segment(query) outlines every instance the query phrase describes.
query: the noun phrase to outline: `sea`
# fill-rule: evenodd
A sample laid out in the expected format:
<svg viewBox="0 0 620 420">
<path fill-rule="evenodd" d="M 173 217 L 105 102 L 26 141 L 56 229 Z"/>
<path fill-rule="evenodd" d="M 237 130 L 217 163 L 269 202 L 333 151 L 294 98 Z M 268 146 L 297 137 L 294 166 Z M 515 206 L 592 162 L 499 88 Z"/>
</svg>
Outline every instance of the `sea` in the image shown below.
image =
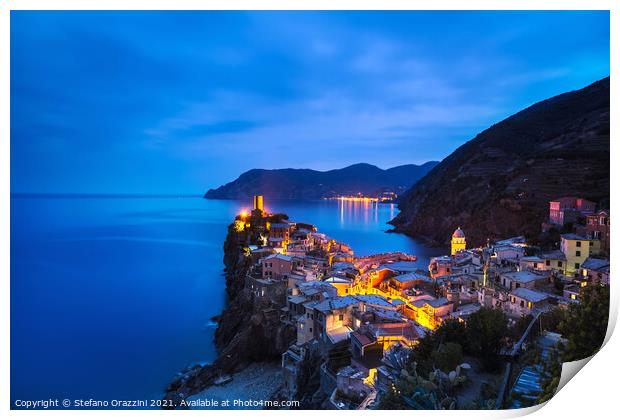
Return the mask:
<svg viewBox="0 0 620 420">
<path fill-rule="evenodd" d="M 208 200 L 194 196 L 12 195 L 10 225 L 10 392 L 12 408 L 20 408 L 15 401 L 92 399 L 97 401 L 158 399 L 163 396 L 165 387 L 181 369 L 197 363 L 210 363 L 216 356 L 213 338 L 216 325 L 211 319 L 222 311 L 225 304 L 225 282 L 223 274 L 223 243 L 228 225 L 240 211 L 251 209 L 252 201 Z M 322 232 L 353 247 L 357 256 L 399 250 L 418 256 L 419 267 L 426 268 L 430 257 L 446 253 L 448 249 L 430 248 L 407 236 L 385 232 L 391 227 L 386 223 L 399 213 L 395 204 L 330 200 L 308 201 L 270 201 L 266 196 L 266 210 L 288 214 L 291 220 L 315 224 Z"/>
</svg>

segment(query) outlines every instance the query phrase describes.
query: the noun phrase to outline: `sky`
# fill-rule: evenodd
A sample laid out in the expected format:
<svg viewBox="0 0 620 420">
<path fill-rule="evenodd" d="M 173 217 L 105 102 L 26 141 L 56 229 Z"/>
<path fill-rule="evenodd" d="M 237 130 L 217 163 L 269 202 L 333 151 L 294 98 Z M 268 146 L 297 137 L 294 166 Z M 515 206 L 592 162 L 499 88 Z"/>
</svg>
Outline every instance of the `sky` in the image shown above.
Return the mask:
<svg viewBox="0 0 620 420">
<path fill-rule="evenodd" d="M 198 194 L 234 179 L 251 168 L 307 168 L 326 170 L 366 161 L 383 168 L 442 159 L 485 128 L 538 101 L 584 86 L 609 75 L 609 13 L 604 11 L 444 12 L 118 12 L 12 11 L 11 16 L 11 193 L 163 193 Z"/>
</svg>

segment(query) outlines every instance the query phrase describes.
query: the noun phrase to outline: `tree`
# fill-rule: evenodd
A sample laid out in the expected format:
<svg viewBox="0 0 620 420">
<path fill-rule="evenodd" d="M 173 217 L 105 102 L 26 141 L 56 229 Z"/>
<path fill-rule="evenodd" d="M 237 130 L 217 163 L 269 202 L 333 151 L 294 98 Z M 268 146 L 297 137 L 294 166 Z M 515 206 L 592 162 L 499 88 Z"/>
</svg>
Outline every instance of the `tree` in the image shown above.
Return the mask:
<svg viewBox="0 0 620 420">
<path fill-rule="evenodd" d="M 532 315 L 527 315 L 519 318 L 512 327 L 508 330 L 508 336 L 515 341 L 518 341 L 524 333 L 527 328 L 533 319 Z"/>
<path fill-rule="evenodd" d="M 580 302 L 571 304 L 558 326 L 561 333 L 568 341 L 563 357 L 564 362 L 577 360 L 589 357 L 598 351 L 602 345 L 606 334 L 609 316 L 610 294 L 608 285 L 595 285 L 587 286 L 581 289 Z"/>
<path fill-rule="evenodd" d="M 411 362 L 417 363 L 417 372 L 423 375 L 427 375 L 436 368 L 440 366 L 435 365 L 436 361 L 434 355 L 440 348 L 444 344 L 457 344 L 462 349 L 467 339 L 467 331 L 465 325 L 457 320 L 449 319 L 442 323 L 438 329 L 420 339 L 418 343 L 412 351 Z M 453 347 L 448 350 L 454 351 Z"/>
<path fill-rule="evenodd" d="M 554 309 L 548 312 L 543 313 L 540 317 L 540 321 L 541 329 L 552 332 L 561 333 L 559 326 L 561 322 L 564 318 L 567 312 L 566 310 L 560 307 L 555 307 Z"/>
<path fill-rule="evenodd" d="M 482 308 L 470 316 L 467 322 L 467 339 L 465 343 L 466 352 L 481 359 L 485 369 L 489 371 L 495 371 L 499 366 L 499 357 L 498 353 L 501 348 L 501 344 L 507 328 L 507 316 L 499 309 Z"/>
<path fill-rule="evenodd" d="M 455 369 L 462 361 L 463 357 L 461 344 L 450 342 L 440 345 L 438 349 L 433 352 L 431 356 L 435 367 L 445 372 L 449 372 Z"/>
</svg>

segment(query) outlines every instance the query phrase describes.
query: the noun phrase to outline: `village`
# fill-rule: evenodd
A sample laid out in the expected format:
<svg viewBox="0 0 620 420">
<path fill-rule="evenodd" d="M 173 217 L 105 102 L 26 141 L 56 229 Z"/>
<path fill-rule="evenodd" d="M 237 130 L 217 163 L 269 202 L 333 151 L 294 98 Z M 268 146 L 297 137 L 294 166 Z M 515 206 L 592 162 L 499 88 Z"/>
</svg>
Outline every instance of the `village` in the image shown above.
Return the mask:
<svg viewBox="0 0 620 420">
<path fill-rule="evenodd" d="M 293 399 L 298 393 L 308 353 L 320 356 L 320 388 L 329 398 L 328 409 L 363 409 L 375 407 L 381 397 L 392 391 L 402 369 L 398 361 L 402 352 L 415 347 L 420 340 L 450 320 L 466 324 L 472 315 L 484 308 L 501 309 L 511 326 L 526 318 L 528 326 L 521 339 L 506 340 L 499 353 L 509 358 L 525 349 L 525 339 L 541 314 L 579 303 L 582 289 L 591 284 L 609 285 L 609 210 L 595 208 L 597 204 L 581 198 L 565 197 L 549 202 L 549 220 L 540 227 L 542 231 L 571 229 L 560 235 L 559 248 L 550 251 L 531 246 L 522 235 L 468 249 L 466 232 L 457 225 L 450 239 L 450 254 L 431 258 L 427 268 L 421 268 L 416 256 L 399 252 L 357 257 L 349 246 L 318 231 L 317 227 L 307 223 L 289 221 L 286 215 L 272 214 L 264 211 L 263 196 L 255 196 L 252 212 L 242 212 L 234 221 L 234 232 L 246 239 L 243 253 L 252 263 L 245 280 L 245 287 L 262 306 L 278 312 L 280 322 L 295 327 L 296 339 L 282 356 L 283 396 Z M 523 406 L 523 395 L 534 402 L 541 391 L 541 374 L 533 364 L 515 372 L 497 376 L 499 401 L 516 392 L 520 397 L 510 408 Z M 474 363 L 462 363 L 452 372 L 437 372 L 453 383 L 466 380 L 484 382 L 476 373 Z M 564 340 L 557 334 L 545 332 L 540 339 L 549 348 Z M 455 400 L 449 408 L 463 408 L 467 397 Z M 472 392 L 478 393 L 482 384 L 476 384 Z"/>
</svg>

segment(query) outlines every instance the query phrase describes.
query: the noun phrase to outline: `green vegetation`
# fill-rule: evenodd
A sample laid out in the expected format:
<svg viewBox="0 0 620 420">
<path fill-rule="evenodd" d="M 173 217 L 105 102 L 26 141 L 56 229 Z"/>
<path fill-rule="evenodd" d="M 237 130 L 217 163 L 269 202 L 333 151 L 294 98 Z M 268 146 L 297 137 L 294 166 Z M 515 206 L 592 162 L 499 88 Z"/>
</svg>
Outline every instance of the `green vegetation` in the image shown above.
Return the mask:
<svg viewBox="0 0 620 420">
<path fill-rule="evenodd" d="M 483 308 L 471 315 L 466 325 L 456 320 L 447 320 L 434 332 L 423 337 L 411 351 L 410 357 L 393 388 L 381 401 L 381 409 L 392 409 L 414 408 L 419 409 L 440 409 L 455 408 L 456 403 L 455 395 L 459 388 L 468 379 L 460 372 L 470 367 L 462 363 L 464 354 L 478 359 L 487 372 L 496 372 L 500 365 L 500 359 L 498 353 L 502 345 L 507 329 L 507 318 L 500 309 Z M 480 403 L 486 407 L 490 403 L 487 398 L 481 398 Z"/>
<path fill-rule="evenodd" d="M 508 320 L 505 314 L 501 310 L 497 309 L 483 308 L 471 315 L 467 322 L 466 332 L 467 340 L 465 346 L 466 352 L 470 355 L 481 359 L 484 368 L 489 371 L 496 371 L 500 366 L 500 359 L 498 353 L 502 346 L 502 341 L 506 333 Z"/>
<path fill-rule="evenodd" d="M 558 328 L 564 338 L 568 339 L 568 344 L 562 355 L 562 360 L 566 362 L 582 359 L 591 356 L 599 350 L 603 343 L 608 325 L 610 298 L 609 286 L 597 285 L 590 285 L 581 289 L 579 304 L 571 304 L 558 324 Z"/>
<path fill-rule="evenodd" d="M 590 357 L 600 349 L 604 340 L 608 324 L 610 299 L 609 286 L 599 285 L 589 285 L 581 290 L 580 303 L 571 304 L 567 310 L 557 308 L 541 317 L 542 328 L 546 330 L 560 333 L 567 341 L 566 347 L 561 345 L 552 351 L 551 355 L 542 364 L 542 370 L 546 376 L 542 384 L 543 391 L 537 402 L 541 403 L 550 400 L 556 392 L 561 374 L 561 363 Z"/>
</svg>

